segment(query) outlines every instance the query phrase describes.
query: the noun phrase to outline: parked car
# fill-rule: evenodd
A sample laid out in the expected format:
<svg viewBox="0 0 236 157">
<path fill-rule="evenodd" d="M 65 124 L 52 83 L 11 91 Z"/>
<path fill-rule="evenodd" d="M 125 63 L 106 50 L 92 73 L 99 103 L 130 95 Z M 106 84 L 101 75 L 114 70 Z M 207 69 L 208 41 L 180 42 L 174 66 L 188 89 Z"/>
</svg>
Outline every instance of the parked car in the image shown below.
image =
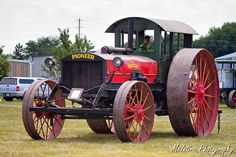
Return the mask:
<svg viewBox="0 0 236 157">
<path fill-rule="evenodd" d="M 30 84 L 31 84 L 35 81 L 44 79 L 45 78 L 28 77 L 5 77 L 1 80 L 0 85 L 0 95 L 2 95 L 4 100 L 8 101 L 12 101 L 13 99 L 14 98 L 23 99 L 23 97 Z"/>
</svg>

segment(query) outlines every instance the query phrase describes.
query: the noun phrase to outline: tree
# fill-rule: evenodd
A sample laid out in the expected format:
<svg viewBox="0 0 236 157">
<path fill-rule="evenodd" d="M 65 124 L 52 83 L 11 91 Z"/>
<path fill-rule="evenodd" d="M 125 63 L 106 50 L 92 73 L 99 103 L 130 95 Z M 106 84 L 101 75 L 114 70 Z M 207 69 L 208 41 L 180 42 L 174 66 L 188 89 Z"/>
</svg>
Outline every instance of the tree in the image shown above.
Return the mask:
<svg viewBox="0 0 236 157">
<path fill-rule="evenodd" d="M 3 50 L 4 46 L 1 46 L 0 49 L 0 78 L 2 78 L 6 76 L 8 76 L 9 70 L 9 65 L 8 56 L 3 54 Z"/>
<path fill-rule="evenodd" d="M 59 39 L 60 41 L 60 45 L 52 49 L 53 54 L 55 59 L 56 59 L 56 65 L 54 68 L 57 73 L 56 75 L 59 75 L 60 71 L 60 69 L 61 59 L 67 55 L 70 54 L 77 52 L 82 52 L 80 53 L 87 52 L 95 47 L 93 45 L 86 37 L 81 38 L 76 35 L 75 36 L 75 40 L 74 44 L 69 38 L 70 37 L 69 33 L 69 29 L 63 29 L 65 30 L 58 29 L 60 33 Z M 50 72 L 44 65 L 43 70 L 44 70 L 50 75 L 48 76 L 53 76 L 55 77 L 53 72 Z"/>
<path fill-rule="evenodd" d="M 60 64 L 60 60 L 65 56 L 72 53 L 79 52 L 87 52 L 95 47 L 93 45 L 86 37 L 81 38 L 76 35 L 75 36 L 75 42 L 70 41 L 69 37 L 70 37 L 69 33 L 69 29 L 63 29 L 65 30 L 58 29 L 60 33 L 60 37 L 59 37 L 61 44 L 60 46 L 53 49 L 53 53 L 58 65 Z"/>
<path fill-rule="evenodd" d="M 31 40 L 26 43 L 26 47 L 24 49 L 24 54 L 26 59 L 33 55 L 52 55 L 52 49 L 60 45 L 60 40 L 56 37 L 40 37 L 42 38 L 38 38 L 36 41 L 32 40 Z"/>
<path fill-rule="evenodd" d="M 195 46 L 193 47 L 202 47 L 207 49 L 212 53 L 214 57 L 217 57 L 231 53 L 236 51 L 236 22 L 231 22 L 233 23 L 224 23 L 222 27 L 213 27 L 211 28 L 206 36 L 202 36 L 198 39 L 194 41 L 193 45 Z"/>
<path fill-rule="evenodd" d="M 13 55 L 11 55 L 12 60 L 13 59 L 17 59 L 22 60 L 26 59 L 25 54 L 24 56 L 24 51 L 23 44 L 22 46 L 19 42 L 18 44 L 16 44 L 14 52 L 13 50 Z"/>
</svg>

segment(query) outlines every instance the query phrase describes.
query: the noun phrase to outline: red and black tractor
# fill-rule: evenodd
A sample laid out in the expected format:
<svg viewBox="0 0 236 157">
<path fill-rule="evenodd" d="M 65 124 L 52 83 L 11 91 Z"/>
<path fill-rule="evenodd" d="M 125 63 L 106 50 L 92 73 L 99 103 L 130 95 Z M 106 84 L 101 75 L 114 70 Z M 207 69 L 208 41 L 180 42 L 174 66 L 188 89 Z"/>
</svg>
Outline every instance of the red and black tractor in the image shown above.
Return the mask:
<svg viewBox="0 0 236 157">
<path fill-rule="evenodd" d="M 109 47 L 105 46 L 100 50 L 94 53 L 75 53 L 64 57 L 61 62 L 61 72 L 60 81 L 56 82 L 52 80 L 41 80 L 31 85 L 24 96 L 22 112 L 24 125 L 27 132 L 33 139 L 54 139 L 59 135 L 63 127 L 65 119 L 86 119 L 89 127 L 96 133 L 115 133 L 122 142 L 145 142 L 149 137 L 153 128 L 155 115 L 160 116 L 168 115 L 172 126 L 176 134 L 184 136 L 205 136 L 211 133 L 215 125 L 218 113 L 219 99 L 219 84 L 216 66 L 213 58 L 209 51 L 203 48 L 197 49 L 192 49 L 192 39 L 193 35 L 198 33 L 192 28 L 183 22 L 135 17 L 129 17 L 117 21 L 107 28 L 106 32 L 115 34 L 115 47 Z M 146 35 L 151 36 L 154 51 L 139 51 L 139 45 L 142 44 Z M 51 68 L 55 64 L 52 59 L 48 59 L 44 62 Z"/>
</svg>

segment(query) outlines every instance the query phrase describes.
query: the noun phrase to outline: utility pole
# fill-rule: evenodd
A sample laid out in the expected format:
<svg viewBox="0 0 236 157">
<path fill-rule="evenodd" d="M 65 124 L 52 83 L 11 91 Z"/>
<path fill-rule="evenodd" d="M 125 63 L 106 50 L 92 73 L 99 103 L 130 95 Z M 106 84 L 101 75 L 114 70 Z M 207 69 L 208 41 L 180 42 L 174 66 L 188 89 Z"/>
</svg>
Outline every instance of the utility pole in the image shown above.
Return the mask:
<svg viewBox="0 0 236 157">
<path fill-rule="evenodd" d="M 81 25 L 80 27 L 80 21 L 81 21 L 79 17 L 78 22 L 78 36 L 80 39 L 80 29 Z"/>
</svg>

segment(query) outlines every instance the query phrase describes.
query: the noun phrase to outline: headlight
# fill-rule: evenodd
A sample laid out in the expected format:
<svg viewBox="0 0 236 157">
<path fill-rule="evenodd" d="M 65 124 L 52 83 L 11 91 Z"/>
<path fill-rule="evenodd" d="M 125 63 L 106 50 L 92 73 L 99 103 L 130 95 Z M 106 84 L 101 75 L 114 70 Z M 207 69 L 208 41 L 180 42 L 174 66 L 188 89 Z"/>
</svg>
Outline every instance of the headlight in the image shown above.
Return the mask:
<svg viewBox="0 0 236 157">
<path fill-rule="evenodd" d="M 44 62 L 45 64 L 48 68 L 52 68 L 55 64 L 54 60 L 51 58 L 46 58 Z"/>
<path fill-rule="evenodd" d="M 121 66 L 123 62 L 120 57 L 115 57 L 112 62 L 113 62 L 113 65 L 117 67 L 120 67 Z"/>
</svg>

